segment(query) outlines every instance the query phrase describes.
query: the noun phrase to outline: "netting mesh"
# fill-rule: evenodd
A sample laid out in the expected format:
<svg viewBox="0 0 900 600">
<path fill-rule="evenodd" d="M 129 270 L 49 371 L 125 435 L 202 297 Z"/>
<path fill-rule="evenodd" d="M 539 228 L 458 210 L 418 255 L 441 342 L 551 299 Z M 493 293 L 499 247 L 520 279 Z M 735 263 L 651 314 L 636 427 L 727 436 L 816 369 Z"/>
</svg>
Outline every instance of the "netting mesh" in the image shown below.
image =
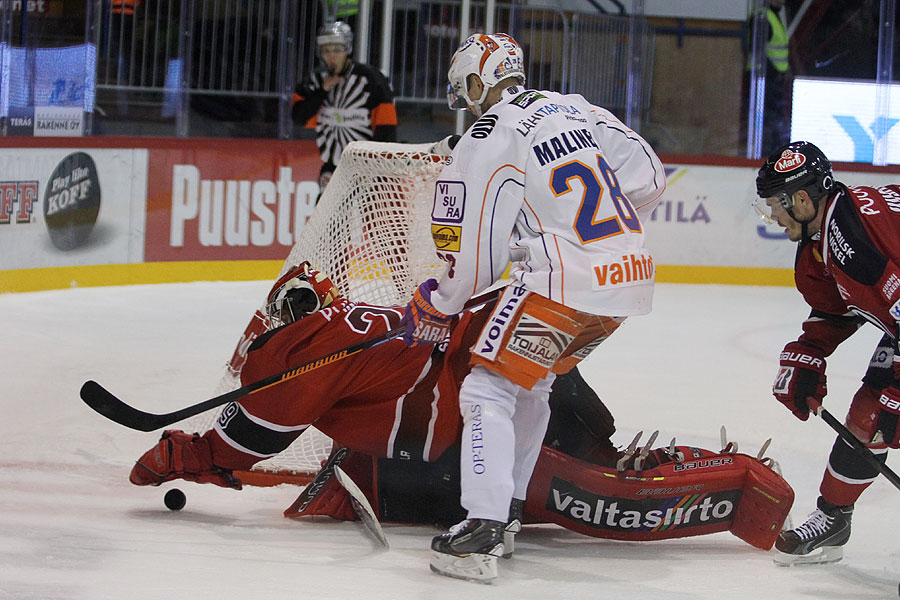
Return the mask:
<svg viewBox="0 0 900 600">
<path fill-rule="evenodd" d="M 420 145 L 356 142 L 345 149 L 338 167 L 317 208 L 289 255 L 282 272 L 290 265 L 305 260 L 330 277 L 343 294 L 352 299 L 383 305 L 405 304 L 418 284 L 429 276 L 440 276 L 444 263 L 436 258 L 430 231 L 430 215 L 435 181 L 443 166 L 443 158 L 427 153 L 428 144 Z"/>
<path fill-rule="evenodd" d="M 317 270 L 328 275 L 344 296 L 354 300 L 380 305 L 404 305 L 420 282 L 430 277 L 440 278 L 446 264 L 437 258 L 430 230 L 431 212 L 435 183 L 444 163 L 443 157 L 428 153 L 430 144 L 419 145 L 371 142 L 353 142 L 345 149 L 335 172 L 312 216 L 301 232 L 278 276 L 284 273 L 292 266 L 308 259 Z M 277 456 L 258 464 L 253 470 L 304 474 L 316 472 L 331 450 L 331 440 L 311 426 L 291 447 Z M 219 410 L 213 410 L 193 418 L 184 424 L 186 428 L 202 432 L 212 427 Z M 229 369 L 220 383 L 217 393 L 222 394 L 240 386 L 239 373 Z"/>
</svg>

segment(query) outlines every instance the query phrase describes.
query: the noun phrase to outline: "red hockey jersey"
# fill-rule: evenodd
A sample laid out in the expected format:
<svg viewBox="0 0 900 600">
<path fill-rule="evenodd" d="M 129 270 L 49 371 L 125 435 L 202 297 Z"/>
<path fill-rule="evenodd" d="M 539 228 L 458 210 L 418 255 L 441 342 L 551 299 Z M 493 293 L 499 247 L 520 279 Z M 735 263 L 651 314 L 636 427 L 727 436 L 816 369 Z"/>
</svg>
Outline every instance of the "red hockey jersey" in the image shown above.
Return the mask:
<svg viewBox="0 0 900 600">
<path fill-rule="evenodd" d="M 818 239 L 799 246 L 795 268 L 795 279 L 797 287 L 813 310 L 812 318 L 804 324 L 804 333 L 799 340 L 818 346 L 827 356 L 859 326 L 861 318 L 874 324 L 896 340 L 898 323 L 900 319 L 900 194 L 900 185 L 877 187 L 847 187 L 839 184 L 838 192 L 828 201 Z"/>
<path fill-rule="evenodd" d="M 449 342 L 438 346 L 424 345 L 409 348 L 399 337 L 256 393 L 225 409 L 214 427 L 221 440 L 213 442 L 217 465 L 244 469 L 237 453 L 260 461 L 281 451 L 312 424 L 341 445 L 381 457 L 432 461 L 458 439 L 460 424 L 457 391 L 468 370 L 468 349 L 474 342 L 489 311 L 463 314 L 453 329 Z M 341 299 L 323 310 L 261 336 L 251 347 L 240 377 L 245 384 L 297 366 L 398 327 L 404 308 L 374 306 Z"/>
</svg>

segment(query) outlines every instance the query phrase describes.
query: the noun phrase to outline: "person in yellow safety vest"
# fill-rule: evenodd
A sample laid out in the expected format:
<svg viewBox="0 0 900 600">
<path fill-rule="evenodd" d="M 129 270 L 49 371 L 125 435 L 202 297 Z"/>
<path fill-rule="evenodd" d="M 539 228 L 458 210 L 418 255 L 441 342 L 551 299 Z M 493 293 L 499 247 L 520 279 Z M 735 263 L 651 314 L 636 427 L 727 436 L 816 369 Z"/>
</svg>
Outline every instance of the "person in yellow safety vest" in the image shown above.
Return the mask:
<svg viewBox="0 0 900 600">
<path fill-rule="evenodd" d="M 355 17 L 359 11 L 359 0 L 327 0 L 328 15 L 334 20 L 347 22 L 350 17 Z"/>
<path fill-rule="evenodd" d="M 791 82 L 789 63 L 789 40 L 784 22 L 779 14 L 785 5 L 786 0 L 768 0 L 765 10 L 765 23 L 769 31 L 765 38 L 766 42 L 765 51 L 766 56 L 765 89 L 763 110 L 762 153 L 766 154 L 789 141 L 790 132 Z M 751 39 L 756 20 L 751 16 L 750 23 Z M 747 63 L 747 70 L 749 74 L 753 57 L 749 55 Z M 748 52 L 751 45 L 747 44 Z"/>
<path fill-rule="evenodd" d="M 776 10 L 780 10 L 785 5 L 785 0 L 769 0 L 769 6 L 766 11 L 766 16 L 770 32 L 770 36 L 767 42 L 766 49 L 766 54 L 769 66 L 779 73 L 785 73 L 789 70 L 788 58 L 789 52 L 788 45 L 789 41 L 785 26 Z"/>
<path fill-rule="evenodd" d="M 359 25 L 358 20 L 360 6 L 359 0 L 325 0 L 324 6 L 326 11 L 324 15 L 325 20 L 325 24 L 336 21 L 347 23 L 352 29 L 356 29 Z"/>
</svg>

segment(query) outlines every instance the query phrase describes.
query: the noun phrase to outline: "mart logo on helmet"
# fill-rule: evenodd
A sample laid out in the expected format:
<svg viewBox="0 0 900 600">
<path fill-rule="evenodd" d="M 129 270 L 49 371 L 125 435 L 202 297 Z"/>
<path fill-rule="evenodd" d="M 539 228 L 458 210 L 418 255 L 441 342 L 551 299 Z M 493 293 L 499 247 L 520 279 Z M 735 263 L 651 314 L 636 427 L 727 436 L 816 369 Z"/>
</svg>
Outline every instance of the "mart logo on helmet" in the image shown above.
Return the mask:
<svg viewBox="0 0 900 600">
<path fill-rule="evenodd" d="M 780 159 L 774 164 L 774 170 L 780 173 L 784 173 L 792 171 L 800 167 L 806 162 L 806 158 L 803 154 L 791 151 L 789 149 L 784 151 Z"/>
</svg>

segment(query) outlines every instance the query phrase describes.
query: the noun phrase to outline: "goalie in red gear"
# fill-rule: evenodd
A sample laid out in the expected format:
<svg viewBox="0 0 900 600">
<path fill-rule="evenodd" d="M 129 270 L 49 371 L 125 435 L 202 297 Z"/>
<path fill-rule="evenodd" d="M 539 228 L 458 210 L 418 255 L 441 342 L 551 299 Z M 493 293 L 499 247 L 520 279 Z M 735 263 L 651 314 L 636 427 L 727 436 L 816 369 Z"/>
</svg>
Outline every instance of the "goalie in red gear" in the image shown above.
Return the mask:
<svg viewBox="0 0 900 600">
<path fill-rule="evenodd" d="M 226 406 L 212 429 L 199 436 L 169 432 L 134 465 L 131 481 L 139 485 L 153 485 L 179 478 L 233 487 L 233 471 L 248 471 L 254 464 L 282 452 L 311 424 L 333 438 L 336 450 L 328 465 L 285 514 L 292 517 L 325 514 L 339 518 L 355 518 L 347 495 L 331 476 L 337 463 L 359 484 L 382 520 L 402 522 L 455 522 L 460 514 L 458 445 L 460 432 L 458 389 L 469 368 L 469 350 L 491 311 L 481 310 L 453 317 L 449 339 L 442 344 L 409 347 L 398 338 L 314 370 Z M 794 498 L 789 486 L 769 468 L 745 455 L 727 455 L 727 461 L 691 468 L 677 468 L 679 453 L 714 461 L 718 454 L 698 449 L 647 450 L 641 469 L 670 465 L 633 491 L 628 481 L 645 475 L 626 459 L 617 470 L 622 454 L 612 445 L 613 417 L 575 370 L 555 381 L 551 395 L 551 420 L 528 497 L 516 500 L 514 508 L 526 507 L 526 520 L 550 521 L 593 536 L 654 540 L 730 529 L 753 545 L 770 548 Z M 338 295 L 330 280 L 307 265 L 300 265 L 278 280 L 268 297 L 268 320 L 280 325 L 258 336 L 251 345 L 241 372 L 242 383 L 248 383 L 398 327 L 403 314 L 403 307 L 384 307 L 352 302 Z M 620 492 L 635 495 L 652 522 L 652 505 L 667 502 L 685 506 L 679 519 L 648 532 L 644 526 L 616 531 L 584 525 L 577 509 L 585 500 L 571 495 L 558 497 L 564 510 L 547 510 L 560 493 L 556 479 L 568 481 L 591 494 L 606 495 L 611 507 Z M 703 497 L 724 493 L 732 509 L 704 512 Z M 693 501 L 697 517 L 715 514 L 715 519 L 684 520 L 684 512 Z M 184 456 L 191 451 L 192 461 L 161 460 L 157 457 Z M 705 473 L 699 482 L 693 473 Z"/>
</svg>

